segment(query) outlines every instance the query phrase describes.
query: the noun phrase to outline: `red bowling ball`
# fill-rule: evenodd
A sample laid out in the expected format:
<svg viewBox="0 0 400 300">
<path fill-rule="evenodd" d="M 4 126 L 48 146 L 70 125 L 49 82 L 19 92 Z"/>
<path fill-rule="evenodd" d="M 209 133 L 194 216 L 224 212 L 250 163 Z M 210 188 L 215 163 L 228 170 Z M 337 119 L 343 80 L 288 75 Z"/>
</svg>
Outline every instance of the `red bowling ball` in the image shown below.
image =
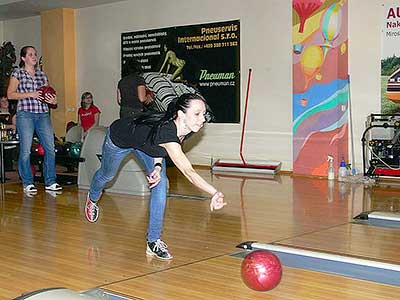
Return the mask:
<svg viewBox="0 0 400 300">
<path fill-rule="evenodd" d="M 40 91 L 41 95 L 42 99 L 43 97 L 42 101 L 46 102 L 46 97 L 47 95 L 54 96 L 56 95 L 56 91 L 50 86 L 43 86 L 39 88 L 38 91 Z"/>
<path fill-rule="evenodd" d="M 35 152 L 39 155 L 43 156 L 45 152 L 44 153 L 44 148 L 39 144 L 33 144 L 32 147 L 34 152 Z"/>
<path fill-rule="evenodd" d="M 281 280 L 282 274 L 282 267 L 279 258 L 271 252 L 264 250 L 257 250 L 250 253 L 246 256 L 242 262 L 241 267 L 241 276 L 244 283 L 250 288 L 257 291 L 268 291 L 274 288 L 278 285 Z"/>
</svg>

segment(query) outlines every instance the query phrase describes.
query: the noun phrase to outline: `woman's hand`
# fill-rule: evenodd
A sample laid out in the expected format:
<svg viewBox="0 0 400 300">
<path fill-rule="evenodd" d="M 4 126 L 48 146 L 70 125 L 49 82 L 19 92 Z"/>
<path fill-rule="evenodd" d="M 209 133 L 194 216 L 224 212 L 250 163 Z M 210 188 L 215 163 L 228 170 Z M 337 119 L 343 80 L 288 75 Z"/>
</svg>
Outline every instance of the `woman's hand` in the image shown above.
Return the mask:
<svg viewBox="0 0 400 300">
<path fill-rule="evenodd" d="M 32 93 L 36 93 L 39 95 L 36 98 L 39 100 L 51 105 L 57 105 L 57 96 L 54 94 L 47 93 L 44 97 L 42 91 L 39 90 Z"/>
<path fill-rule="evenodd" d="M 53 105 L 57 105 L 57 96 L 55 95 L 50 94 L 46 94 L 45 98 L 44 96 L 44 101 L 49 104 Z"/>
<path fill-rule="evenodd" d="M 146 86 L 146 89 L 145 100 L 143 101 L 145 105 L 149 105 L 154 101 L 155 97 L 154 93 L 149 89 Z"/>
<path fill-rule="evenodd" d="M 154 187 L 160 182 L 161 178 L 161 168 L 157 166 L 156 166 L 152 172 L 147 176 L 148 184 L 149 182 L 149 187 L 150 189 Z"/>
<path fill-rule="evenodd" d="M 210 206 L 211 211 L 223 208 L 223 207 L 228 203 L 224 202 L 224 194 L 221 192 L 216 192 L 211 199 Z"/>
</svg>

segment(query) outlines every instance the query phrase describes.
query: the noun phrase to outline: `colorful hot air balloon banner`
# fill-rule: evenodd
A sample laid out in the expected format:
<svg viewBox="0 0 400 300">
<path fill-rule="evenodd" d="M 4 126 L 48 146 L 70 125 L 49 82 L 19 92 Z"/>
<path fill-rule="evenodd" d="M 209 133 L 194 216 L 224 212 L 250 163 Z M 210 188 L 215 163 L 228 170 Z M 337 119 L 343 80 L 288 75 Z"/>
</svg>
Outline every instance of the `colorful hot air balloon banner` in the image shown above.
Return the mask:
<svg viewBox="0 0 400 300">
<path fill-rule="evenodd" d="M 307 89 L 310 82 L 315 76 L 319 71 L 323 62 L 324 56 L 323 51 L 321 46 L 314 45 L 310 45 L 312 46 L 307 47 L 303 53 L 300 63 L 302 72 L 303 72 L 305 79 L 305 84 L 304 89 L 306 90 Z"/>
<path fill-rule="evenodd" d="M 326 56 L 326 53 L 332 46 L 333 41 L 338 37 L 340 31 L 342 14 L 341 4 L 336 3 L 329 6 L 325 12 L 323 16 L 321 24 L 322 32 L 325 41 L 324 48 L 324 56 Z"/>
<path fill-rule="evenodd" d="M 349 95 L 347 41 L 347 1 L 322 0 L 292 0 L 294 18 L 292 31 L 293 39 L 293 128 L 293 173 L 321 176 L 327 176 L 327 155 L 334 156 L 336 165 L 342 157 L 347 161 L 348 157 L 348 99 Z"/>
<path fill-rule="evenodd" d="M 292 2 L 292 6 L 293 8 L 297 13 L 300 20 L 299 30 L 298 31 L 299 33 L 303 33 L 305 24 L 308 18 L 309 17 L 322 5 L 324 1 L 322 0 L 293 0 Z"/>
</svg>

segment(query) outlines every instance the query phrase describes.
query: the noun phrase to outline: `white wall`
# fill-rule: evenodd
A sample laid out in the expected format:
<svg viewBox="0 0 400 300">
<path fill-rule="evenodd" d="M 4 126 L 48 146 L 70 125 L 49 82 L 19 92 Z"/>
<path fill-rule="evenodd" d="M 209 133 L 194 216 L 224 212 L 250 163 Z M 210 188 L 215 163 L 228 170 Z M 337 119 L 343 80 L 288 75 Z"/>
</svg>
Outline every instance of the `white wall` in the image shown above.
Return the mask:
<svg viewBox="0 0 400 300">
<path fill-rule="evenodd" d="M 381 43 L 381 28 L 383 13 L 382 3 L 393 3 L 393 1 L 376 0 L 370 1 L 356 0 L 348 1 L 349 7 L 349 67 L 351 95 L 351 101 L 353 112 L 353 128 L 354 132 L 353 137 L 356 165 L 358 169 L 362 170 L 362 155 L 361 140 L 362 134 L 365 128 L 365 121 L 367 116 L 372 113 L 379 113 L 381 100 L 380 73 Z"/>
<path fill-rule="evenodd" d="M 31 17 L 11 20 L 7 21 L 3 21 L 4 25 L 4 40 L 12 42 L 16 50 L 17 56 L 17 65 L 19 62 L 19 54 L 20 50 L 23 46 L 30 45 L 34 46 L 38 52 L 38 55 L 41 56 L 41 21 L 40 16 L 34 16 L 36 17 Z M 55 48 L 56 51 L 56 45 Z"/>
<path fill-rule="evenodd" d="M 128 1 L 77 10 L 77 106 L 81 92 L 88 90 L 94 93 L 96 103 L 102 111 L 101 125 L 109 125 L 118 115 L 115 91 L 120 72 L 120 33 L 139 30 L 237 19 L 241 20 L 241 49 L 242 91 L 241 100 L 245 97 L 247 73 L 249 67 L 253 68 L 253 78 L 251 87 L 245 148 L 245 155 L 248 159 L 271 160 L 271 159 L 283 161 L 283 169 L 292 170 L 292 147 L 291 143 L 292 109 L 291 0 L 224 0 L 216 1 L 172 0 L 170 1 L 143 1 L 139 6 L 137 1 Z M 380 110 L 380 29 L 383 0 L 351 0 L 349 4 L 349 71 L 351 75 L 351 96 L 353 111 L 354 138 L 357 167 L 361 169 L 361 145 L 360 140 L 367 115 Z M 200 137 L 192 139 L 189 144 L 193 147 L 188 154 L 191 161 L 196 164 L 209 164 L 211 157 L 238 158 L 241 125 L 208 124 Z M 4 35 L 18 46 L 30 43 L 40 47 L 40 17 L 5 22 Z"/>
<path fill-rule="evenodd" d="M 120 33 L 139 30 L 236 19 L 241 21 L 242 100 L 245 95 L 248 68 L 252 67 L 254 71 L 251 88 L 246 140 L 246 158 L 268 160 L 273 159 L 284 161 L 286 169 L 291 169 L 291 34 L 291 2 L 278 0 L 266 1 L 262 0 L 252 1 L 230 0 L 213 1 L 173 0 L 171 1 L 143 2 L 143 5 L 138 5 L 131 1 L 120 2 L 115 4 L 82 9 L 77 12 L 77 37 L 78 91 L 90 90 L 95 93 L 95 98 L 102 111 L 101 122 L 107 125 L 118 116 L 118 108 L 116 104 L 116 84 L 119 79 L 120 51 Z M 209 164 L 211 157 L 238 158 L 241 126 L 237 125 L 209 124 L 205 129 L 201 140 L 189 153 L 190 159 L 197 164 Z"/>
</svg>

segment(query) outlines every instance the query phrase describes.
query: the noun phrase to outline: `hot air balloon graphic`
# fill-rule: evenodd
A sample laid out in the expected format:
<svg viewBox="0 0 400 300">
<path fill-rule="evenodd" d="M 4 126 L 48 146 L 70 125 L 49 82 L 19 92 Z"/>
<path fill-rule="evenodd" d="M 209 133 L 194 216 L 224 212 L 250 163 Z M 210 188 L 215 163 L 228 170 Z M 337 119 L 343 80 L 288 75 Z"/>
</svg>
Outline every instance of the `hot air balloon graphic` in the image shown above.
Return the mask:
<svg viewBox="0 0 400 300">
<path fill-rule="evenodd" d="M 324 57 L 325 57 L 327 53 L 332 46 L 332 42 L 337 38 L 340 32 L 341 23 L 342 19 L 342 13 L 341 6 L 338 2 L 329 6 L 325 12 L 322 18 L 321 23 L 322 33 L 325 40 L 325 44 L 323 45 Z"/>
<path fill-rule="evenodd" d="M 311 45 L 305 49 L 303 53 L 300 61 L 301 67 L 301 69 L 305 77 L 305 90 L 307 89 L 310 82 L 315 76 L 319 71 L 324 60 L 324 55 L 321 46 L 313 45 Z"/>
<path fill-rule="evenodd" d="M 302 33 L 304 30 L 304 26 L 307 19 L 323 4 L 324 0 L 293 0 L 292 2 L 292 6 L 293 8 L 297 13 L 300 19 L 299 33 Z"/>
<path fill-rule="evenodd" d="M 347 50 L 347 46 L 345 42 L 341 44 L 340 49 L 340 54 L 343 55 L 345 54 Z"/>
<path fill-rule="evenodd" d="M 301 54 L 301 53 L 303 50 L 304 46 L 301 44 L 294 44 L 293 47 L 293 52 L 296 54 Z"/>
<path fill-rule="evenodd" d="M 303 97 L 300 101 L 300 105 L 303 107 L 306 107 L 308 103 L 308 99 L 304 98 Z"/>
</svg>

